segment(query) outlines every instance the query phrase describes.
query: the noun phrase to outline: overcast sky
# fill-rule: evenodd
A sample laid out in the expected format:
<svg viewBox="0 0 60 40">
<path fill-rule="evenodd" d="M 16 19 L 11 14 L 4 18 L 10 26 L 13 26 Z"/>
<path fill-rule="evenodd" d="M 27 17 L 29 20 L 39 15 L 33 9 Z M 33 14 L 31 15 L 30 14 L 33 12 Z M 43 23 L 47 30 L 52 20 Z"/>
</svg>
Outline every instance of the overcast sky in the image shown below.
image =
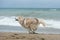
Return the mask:
<svg viewBox="0 0 60 40">
<path fill-rule="evenodd" d="M 60 8 L 60 0 L 0 0 L 0 8 Z"/>
</svg>

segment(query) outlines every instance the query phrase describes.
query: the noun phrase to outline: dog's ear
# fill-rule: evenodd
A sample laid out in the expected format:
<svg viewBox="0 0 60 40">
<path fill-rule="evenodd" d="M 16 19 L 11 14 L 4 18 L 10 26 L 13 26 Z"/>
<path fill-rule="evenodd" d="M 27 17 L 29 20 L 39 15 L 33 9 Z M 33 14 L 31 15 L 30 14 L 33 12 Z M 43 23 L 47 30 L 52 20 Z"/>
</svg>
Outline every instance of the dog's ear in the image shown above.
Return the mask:
<svg viewBox="0 0 60 40">
<path fill-rule="evenodd" d="M 18 16 L 19 19 L 23 18 L 23 16 Z"/>
</svg>

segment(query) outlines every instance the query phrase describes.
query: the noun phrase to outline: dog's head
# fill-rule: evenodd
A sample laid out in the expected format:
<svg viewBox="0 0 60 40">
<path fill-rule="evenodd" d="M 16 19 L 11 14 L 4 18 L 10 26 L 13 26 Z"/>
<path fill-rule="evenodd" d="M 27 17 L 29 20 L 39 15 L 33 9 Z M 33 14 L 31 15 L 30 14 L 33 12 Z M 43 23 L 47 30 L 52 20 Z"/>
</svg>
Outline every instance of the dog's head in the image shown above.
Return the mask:
<svg viewBox="0 0 60 40">
<path fill-rule="evenodd" d="M 24 19 L 23 16 L 18 16 L 18 17 L 14 19 L 17 21 L 22 21 Z"/>
</svg>

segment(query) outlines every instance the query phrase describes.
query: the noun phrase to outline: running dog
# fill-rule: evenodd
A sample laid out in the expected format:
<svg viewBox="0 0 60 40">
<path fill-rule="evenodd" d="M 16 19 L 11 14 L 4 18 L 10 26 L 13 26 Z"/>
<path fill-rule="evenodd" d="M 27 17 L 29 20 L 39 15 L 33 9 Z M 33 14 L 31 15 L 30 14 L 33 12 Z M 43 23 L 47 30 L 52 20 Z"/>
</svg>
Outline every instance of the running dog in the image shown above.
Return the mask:
<svg viewBox="0 0 60 40">
<path fill-rule="evenodd" d="M 28 17 L 18 16 L 16 19 L 16 21 L 20 22 L 18 23 L 22 25 L 22 27 L 26 28 L 26 30 L 27 28 L 29 33 L 33 33 L 34 34 L 38 27 L 38 25 L 42 24 L 45 28 L 46 24 L 44 21 L 45 20 L 40 19 L 40 20 L 37 18 Z"/>
</svg>

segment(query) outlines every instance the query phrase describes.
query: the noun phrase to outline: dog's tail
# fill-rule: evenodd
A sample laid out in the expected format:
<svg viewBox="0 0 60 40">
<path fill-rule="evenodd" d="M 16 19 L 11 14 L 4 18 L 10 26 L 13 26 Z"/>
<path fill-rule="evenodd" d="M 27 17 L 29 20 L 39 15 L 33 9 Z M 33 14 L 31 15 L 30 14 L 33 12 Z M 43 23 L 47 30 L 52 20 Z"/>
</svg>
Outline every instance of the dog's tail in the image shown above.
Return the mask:
<svg viewBox="0 0 60 40">
<path fill-rule="evenodd" d="M 46 21 L 45 23 L 44 19 L 39 19 L 39 24 L 42 24 L 45 28 L 46 26 Z"/>
</svg>

